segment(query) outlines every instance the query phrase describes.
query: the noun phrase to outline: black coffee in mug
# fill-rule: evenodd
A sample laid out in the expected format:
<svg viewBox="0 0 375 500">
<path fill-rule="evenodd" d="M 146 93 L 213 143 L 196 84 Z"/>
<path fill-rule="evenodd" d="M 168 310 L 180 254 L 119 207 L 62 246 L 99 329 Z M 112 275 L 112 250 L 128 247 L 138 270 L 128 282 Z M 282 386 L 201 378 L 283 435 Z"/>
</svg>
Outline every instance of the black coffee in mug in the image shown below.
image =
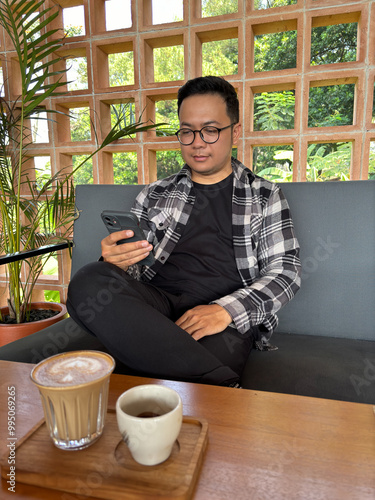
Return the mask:
<svg viewBox="0 0 375 500">
<path fill-rule="evenodd" d="M 136 416 L 139 418 L 151 418 L 160 416 L 160 414 L 149 411 L 145 411 Z"/>
</svg>

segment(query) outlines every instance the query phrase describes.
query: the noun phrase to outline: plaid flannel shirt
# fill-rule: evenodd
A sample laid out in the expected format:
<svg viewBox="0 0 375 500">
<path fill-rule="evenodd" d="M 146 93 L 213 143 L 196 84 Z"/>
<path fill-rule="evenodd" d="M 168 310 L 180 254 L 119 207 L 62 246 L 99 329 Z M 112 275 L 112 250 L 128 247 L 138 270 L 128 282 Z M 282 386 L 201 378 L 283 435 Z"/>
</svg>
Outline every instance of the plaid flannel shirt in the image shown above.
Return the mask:
<svg viewBox="0 0 375 500">
<path fill-rule="evenodd" d="M 232 220 L 233 244 L 237 267 L 244 286 L 230 294 L 213 301 L 227 310 L 233 321 L 232 326 L 244 335 L 254 325 L 264 325 L 268 332 L 264 334 L 262 340 L 268 341 L 278 322 L 276 314 L 279 309 L 291 300 L 300 287 L 300 273 L 299 246 L 294 232 L 292 220 L 288 204 L 279 186 L 255 175 L 240 162 L 232 157 L 232 166 L 234 174 L 232 204 Z M 193 185 L 189 168 L 186 164 L 179 173 L 147 185 L 138 196 L 132 210 L 138 217 L 148 240 L 154 247 L 155 262 L 151 267 L 132 265 L 127 271 L 137 279 L 148 281 L 152 279 L 171 254 L 186 225 L 194 205 Z"/>
</svg>

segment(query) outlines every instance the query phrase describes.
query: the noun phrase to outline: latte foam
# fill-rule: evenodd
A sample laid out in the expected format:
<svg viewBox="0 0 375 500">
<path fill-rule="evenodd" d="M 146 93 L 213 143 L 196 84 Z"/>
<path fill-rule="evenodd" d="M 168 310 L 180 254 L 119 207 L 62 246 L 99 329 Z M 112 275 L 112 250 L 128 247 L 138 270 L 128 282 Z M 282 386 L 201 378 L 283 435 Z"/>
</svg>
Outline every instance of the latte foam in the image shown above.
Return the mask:
<svg viewBox="0 0 375 500">
<path fill-rule="evenodd" d="M 36 383 L 46 386 L 51 386 L 62 387 L 79 385 L 99 379 L 103 377 L 112 370 L 113 366 L 112 358 L 103 353 L 86 351 L 78 352 L 66 353 L 52 357 L 40 363 L 32 372 L 32 377 Z"/>
</svg>

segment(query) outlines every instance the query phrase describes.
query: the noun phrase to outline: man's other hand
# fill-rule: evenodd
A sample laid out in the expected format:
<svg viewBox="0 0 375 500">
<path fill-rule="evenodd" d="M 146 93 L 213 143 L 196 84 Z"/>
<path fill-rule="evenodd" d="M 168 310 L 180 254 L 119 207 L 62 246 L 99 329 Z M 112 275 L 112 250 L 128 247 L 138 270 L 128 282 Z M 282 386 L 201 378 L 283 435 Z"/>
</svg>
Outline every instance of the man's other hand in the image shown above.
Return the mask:
<svg viewBox="0 0 375 500">
<path fill-rule="evenodd" d="M 232 318 L 224 308 L 217 304 L 210 304 L 208 305 L 199 305 L 187 311 L 176 321 L 176 325 L 182 328 L 196 340 L 198 340 L 208 335 L 219 333 L 226 329 L 232 321 Z"/>
</svg>

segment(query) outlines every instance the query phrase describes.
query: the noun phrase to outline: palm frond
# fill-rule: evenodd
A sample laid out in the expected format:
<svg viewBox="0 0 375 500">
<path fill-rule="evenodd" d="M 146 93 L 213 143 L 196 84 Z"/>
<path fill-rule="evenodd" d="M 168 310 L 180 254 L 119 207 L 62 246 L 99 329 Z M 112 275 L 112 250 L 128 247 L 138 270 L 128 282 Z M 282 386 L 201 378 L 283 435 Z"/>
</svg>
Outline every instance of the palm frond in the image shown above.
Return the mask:
<svg viewBox="0 0 375 500">
<path fill-rule="evenodd" d="M 134 119 L 133 110 L 125 105 L 116 118 L 114 125 L 100 144 L 94 128 L 97 148 L 76 166 L 64 169 L 46 178 L 35 180 L 29 163 L 33 153 L 27 149 L 32 140 L 32 131 L 28 119 L 46 119 L 51 122 L 55 113 L 61 114 L 61 111 L 46 108 L 48 99 L 64 94 L 67 85 L 66 78 L 67 69 L 57 69 L 61 60 L 57 53 L 64 43 L 51 23 L 58 15 L 58 7 L 44 8 L 44 0 L 0 0 L 0 25 L 8 35 L 15 51 L 20 77 L 20 95 L 12 102 L 0 97 L 0 216 L 3 230 L 0 234 L 0 248 L 4 254 L 34 249 L 52 243 L 66 241 L 72 230 L 72 225 L 76 217 L 73 175 L 98 152 L 113 142 L 136 133 L 152 129 L 165 124 L 156 124 Z M 21 261 L 7 264 L 7 274 L 9 281 L 9 307 L 17 322 L 23 322 L 26 309 L 36 282 L 43 268 L 43 257 L 32 257 L 25 262 L 25 280 L 21 280 Z M 46 118 L 38 115 L 46 112 Z M 126 115 L 127 110 L 130 114 L 130 121 Z"/>
</svg>

